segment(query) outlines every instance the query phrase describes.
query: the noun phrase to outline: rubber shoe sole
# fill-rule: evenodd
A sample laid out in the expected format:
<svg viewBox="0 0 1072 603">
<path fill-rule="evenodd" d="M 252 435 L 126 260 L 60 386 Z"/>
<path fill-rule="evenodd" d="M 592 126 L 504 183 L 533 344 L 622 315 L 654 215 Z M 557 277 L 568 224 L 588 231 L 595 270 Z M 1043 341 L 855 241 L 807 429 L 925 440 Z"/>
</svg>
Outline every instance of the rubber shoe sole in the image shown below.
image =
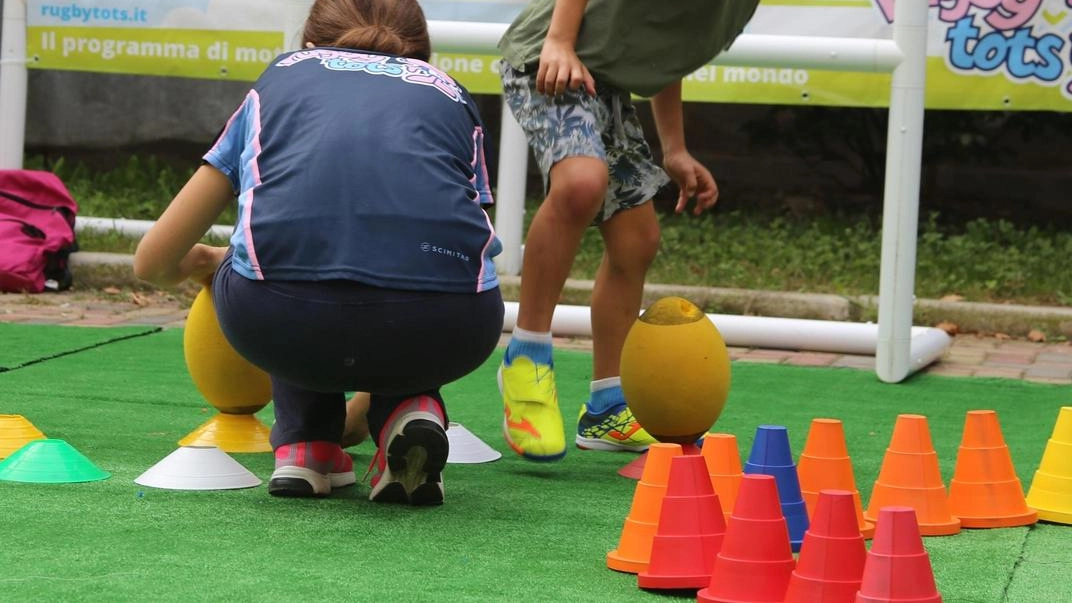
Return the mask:
<svg viewBox="0 0 1072 603">
<path fill-rule="evenodd" d="M 304 467 L 294 466 L 286 466 L 275 469 L 269 481 L 268 488 L 269 495 L 294 498 L 303 497 L 325 497 L 331 494 L 332 489 L 353 485 L 356 481 L 356 477 L 353 471 L 346 472 L 332 473 L 325 475 Z"/>
<path fill-rule="evenodd" d="M 405 504 L 422 506 L 443 504 L 444 495 L 441 473 L 445 466 L 449 452 L 449 441 L 443 428 L 432 420 L 417 419 L 407 422 L 400 432 L 390 439 L 386 452 L 386 466 L 369 498 L 375 502 Z"/>
<path fill-rule="evenodd" d="M 548 455 L 538 455 L 527 452 L 521 447 L 513 442 L 510 437 L 508 419 L 504 418 L 503 427 L 503 434 L 507 444 L 515 453 L 527 460 L 542 463 L 549 463 L 558 461 L 562 459 L 566 456 L 566 450 L 556 454 Z"/>
<path fill-rule="evenodd" d="M 646 451 L 650 445 L 645 444 L 634 446 L 609 442 L 605 439 L 584 437 L 578 434 L 575 439 L 576 447 L 583 450 L 591 450 L 621 452 L 634 452 L 638 453 Z"/>
</svg>

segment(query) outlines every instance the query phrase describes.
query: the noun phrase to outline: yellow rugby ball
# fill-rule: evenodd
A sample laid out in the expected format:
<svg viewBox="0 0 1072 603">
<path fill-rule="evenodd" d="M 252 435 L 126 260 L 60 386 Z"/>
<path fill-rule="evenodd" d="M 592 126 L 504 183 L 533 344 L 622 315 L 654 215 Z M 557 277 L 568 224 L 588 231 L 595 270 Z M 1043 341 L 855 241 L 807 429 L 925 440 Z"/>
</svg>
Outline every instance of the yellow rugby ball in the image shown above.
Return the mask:
<svg viewBox="0 0 1072 603">
<path fill-rule="evenodd" d="M 665 297 L 652 304 L 631 327 L 623 346 L 620 364 L 621 385 L 627 404 L 640 424 L 654 437 L 664 442 L 691 443 L 708 431 L 721 414 L 728 396 L 731 376 L 729 355 L 723 338 L 713 323 L 699 307 L 682 297 Z"/>
<path fill-rule="evenodd" d="M 208 288 L 203 288 L 196 297 L 187 316 L 184 331 L 184 356 L 189 373 L 195 385 L 207 401 L 223 413 L 234 414 L 252 414 L 265 407 L 271 399 L 271 384 L 268 374 L 239 355 L 229 343 L 222 332 L 217 318 L 211 294 Z"/>
</svg>

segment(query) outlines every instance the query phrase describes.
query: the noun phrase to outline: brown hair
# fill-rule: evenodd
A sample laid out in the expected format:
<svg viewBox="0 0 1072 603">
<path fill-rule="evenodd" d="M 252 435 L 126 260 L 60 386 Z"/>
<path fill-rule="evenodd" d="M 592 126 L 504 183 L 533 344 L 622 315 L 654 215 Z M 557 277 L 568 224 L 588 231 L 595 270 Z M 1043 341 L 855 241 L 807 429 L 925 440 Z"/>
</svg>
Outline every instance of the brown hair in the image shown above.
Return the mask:
<svg viewBox="0 0 1072 603">
<path fill-rule="evenodd" d="M 302 34 L 302 44 L 311 43 L 315 46 L 329 46 L 358 49 L 393 54 L 426 61 L 430 59 L 431 51 L 425 16 L 417 0 L 316 0 L 311 9 Z"/>
</svg>

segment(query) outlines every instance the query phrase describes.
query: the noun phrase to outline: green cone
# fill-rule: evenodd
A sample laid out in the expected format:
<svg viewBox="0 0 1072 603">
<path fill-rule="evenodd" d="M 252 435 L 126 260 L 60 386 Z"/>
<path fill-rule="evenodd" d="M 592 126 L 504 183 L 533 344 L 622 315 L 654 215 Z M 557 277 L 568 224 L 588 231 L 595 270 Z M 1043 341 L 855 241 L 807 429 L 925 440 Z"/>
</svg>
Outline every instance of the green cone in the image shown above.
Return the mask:
<svg viewBox="0 0 1072 603">
<path fill-rule="evenodd" d="M 98 468 L 87 458 L 65 441 L 56 439 L 42 439 L 29 442 L 0 463 L 0 481 L 9 481 L 31 483 L 66 483 L 96 481 L 108 478 L 110 474 Z"/>
</svg>

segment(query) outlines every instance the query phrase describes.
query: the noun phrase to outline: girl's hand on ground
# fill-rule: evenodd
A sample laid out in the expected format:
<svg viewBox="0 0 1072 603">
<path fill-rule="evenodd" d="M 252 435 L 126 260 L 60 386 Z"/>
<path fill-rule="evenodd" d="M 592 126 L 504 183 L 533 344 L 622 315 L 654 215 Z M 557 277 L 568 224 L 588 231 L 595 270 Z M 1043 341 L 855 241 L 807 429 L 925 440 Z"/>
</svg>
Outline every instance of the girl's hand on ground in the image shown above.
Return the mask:
<svg viewBox="0 0 1072 603">
<path fill-rule="evenodd" d="M 710 208 L 717 202 L 719 192 L 717 184 L 709 170 L 693 157 L 690 153 L 684 151 L 663 157 L 664 168 L 673 181 L 678 185 L 680 192 L 674 211 L 679 214 L 684 212 L 690 199 L 696 199 L 692 214 L 697 215 Z"/>
<path fill-rule="evenodd" d="M 587 68 L 581 61 L 570 44 L 558 43 L 549 39 L 545 41 L 541 52 L 536 80 L 536 90 L 542 94 L 554 96 L 560 95 L 569 90 L 576 90 L 582 87 L 591 95 L 595 95 L 595 82 Z"/>
</svg>

